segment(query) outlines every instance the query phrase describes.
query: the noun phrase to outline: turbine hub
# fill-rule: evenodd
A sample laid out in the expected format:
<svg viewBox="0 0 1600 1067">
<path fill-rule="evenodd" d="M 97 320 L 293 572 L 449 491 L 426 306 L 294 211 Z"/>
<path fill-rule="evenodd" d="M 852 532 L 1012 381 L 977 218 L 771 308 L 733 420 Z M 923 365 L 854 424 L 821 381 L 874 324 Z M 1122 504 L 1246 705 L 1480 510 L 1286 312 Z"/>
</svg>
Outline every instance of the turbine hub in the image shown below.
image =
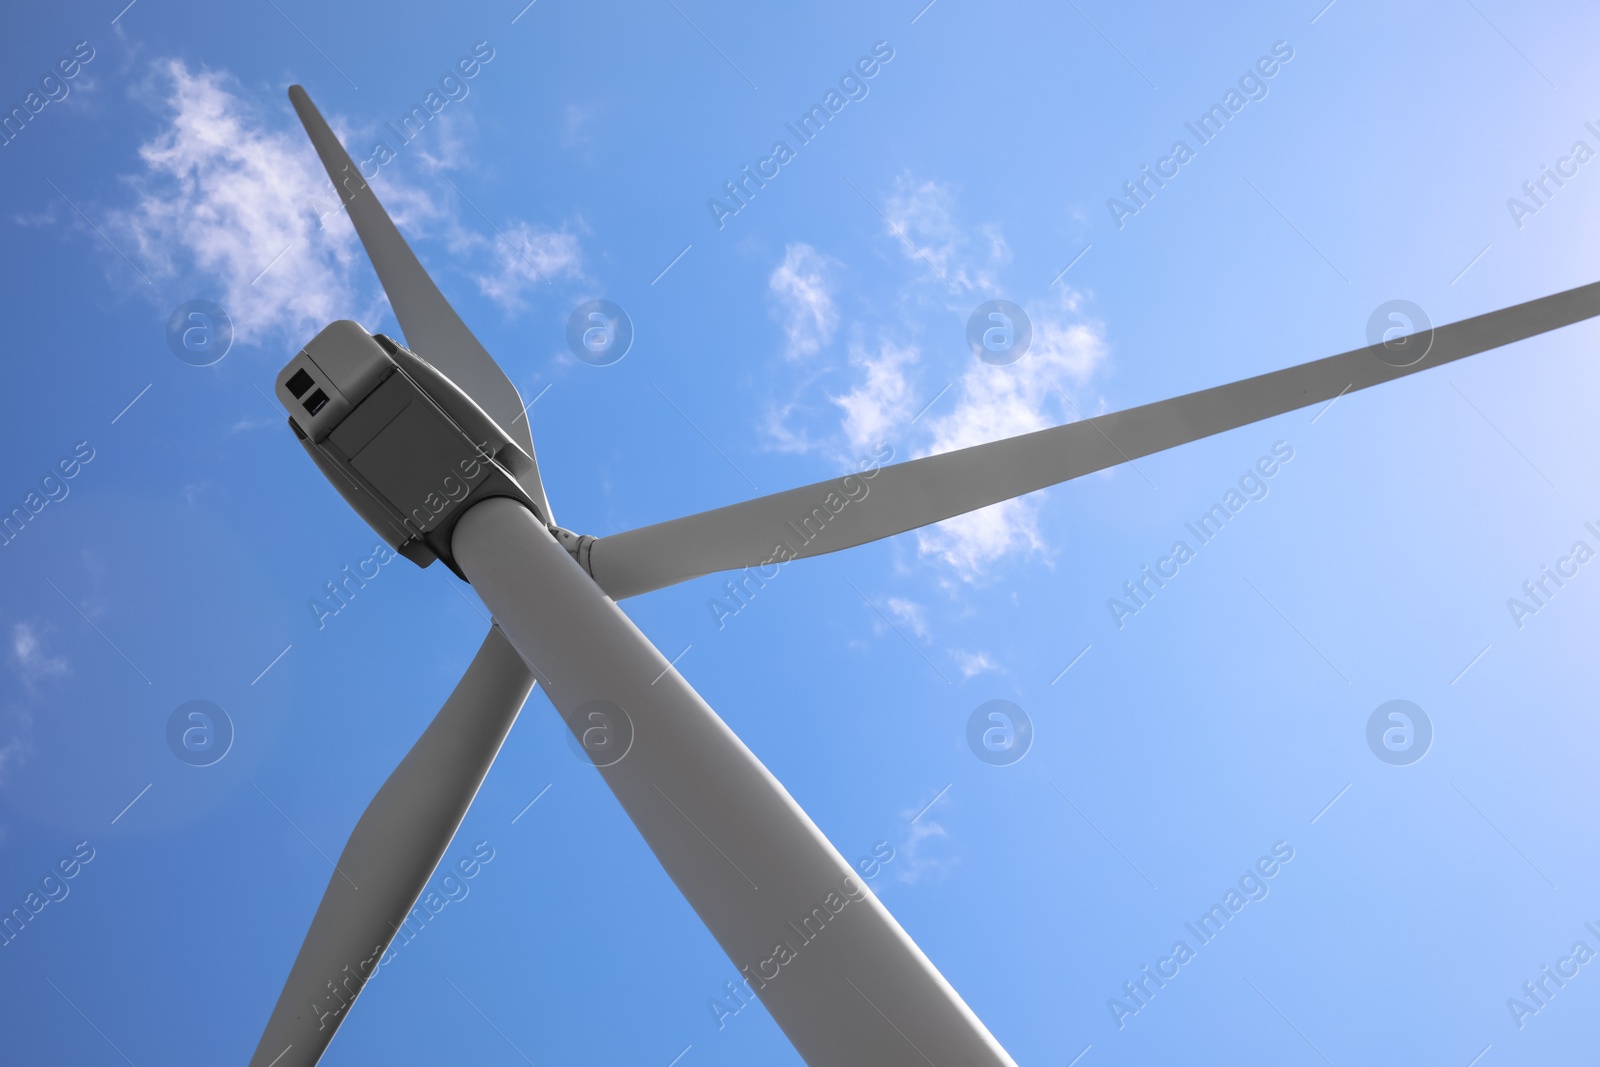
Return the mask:
<svg viewBox="0 0 1600 1067">
<path fill-rule="evenodd" d="M 590 561 L 592 548 L 599 538 L 589 535 L 581 535 L 561 527 L 551 524 L 546 527 L 556 540 L 579 564 L 592 579 L 593 573 Z"/>
</svg>

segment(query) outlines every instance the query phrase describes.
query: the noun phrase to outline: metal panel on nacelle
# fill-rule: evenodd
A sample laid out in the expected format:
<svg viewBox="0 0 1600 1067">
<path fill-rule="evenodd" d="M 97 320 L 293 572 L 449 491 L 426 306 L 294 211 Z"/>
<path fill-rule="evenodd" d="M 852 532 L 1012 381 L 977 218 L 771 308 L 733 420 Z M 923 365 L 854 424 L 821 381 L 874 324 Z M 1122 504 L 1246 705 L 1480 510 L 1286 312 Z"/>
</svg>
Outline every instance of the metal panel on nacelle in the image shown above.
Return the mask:
<svg viewBox="0 0 1600 1067">
<path fill-rule="evenodd" d="M 496 496 L 511 497 L 537 513 L 539 508 L 518 478 L 533 462 L 481 408 L 434 368 L 387 337 L 368 334 L 359 324 L 343 319 L 324 329 L 279 373 L 276 390 L 290 412 L 291 425 L 322 472 L 368 524 L 403 555 L 424 567 L 439 558 L 458 574 L 450 548 L 454 523 L 473 503 Z"/>
</svg>

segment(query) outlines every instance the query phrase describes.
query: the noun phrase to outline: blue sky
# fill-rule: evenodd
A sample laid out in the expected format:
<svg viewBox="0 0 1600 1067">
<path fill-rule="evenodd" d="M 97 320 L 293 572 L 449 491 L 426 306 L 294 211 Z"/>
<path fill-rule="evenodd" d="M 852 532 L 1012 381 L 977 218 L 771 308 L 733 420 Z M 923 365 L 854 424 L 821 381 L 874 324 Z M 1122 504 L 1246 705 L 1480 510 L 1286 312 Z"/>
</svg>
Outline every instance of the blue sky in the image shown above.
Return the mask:
<svg viewBox="0 0 1600 1067">
<path fill-rule="evenodd" d="M 0 552 L 0 907 L 19 907 L 65 857 L 73 874 L 0 954 L 7 1049 L 26 1062 L 211 1064 L 248 1058 L 352 824 L 457 680 L 485 628 L 481 604 L 445 570 L 393 561 L 320 629 L 311 602 L 376 540 L 303 457 L 270 397 L 272 376 L 332 318 L 398 329 L 284 96 L 302 82 L 359 159 L 464 56 L 493 54 L 373 183 L 445 292 L 526 397 L 548 494 L 563 525 L 598 536 L 830 476 L 886 442 L 903 459 L 1130 406 L 1360 346 L 1374 308 L 1406 298 L 1440 324 L 1594 280 L 1600 162 L 1574 160 L 1575 141 L 1600 151 L 1592 10 L 1502 3 L 1143 5 L 840 4 L 777 12 L 702 0 L 610 5 L 184 7 L 141 2 L 30 9 L 1 41 L 0 109 L 18 106 L 83 41 L 74 73 L 0 151 L 11 360 L 0 504 L 39 509 Z M 1575 542 L 1600 550 L 1592 323 L 1157 456 L 938 528 L 792 566 L 718 628 L 713 577 L 627 602 L 628 614 L 761 757 L 850 860 L 893 848 L 872 886 L 1018 1062 L 1539 1063 L 1571 1061 L 1594 1046 L 1600 965 L 1559 962 L 1600 943 L 1600 869 L 1591 848 L 1598 564 L 1571 561 Z M 495 858 L 370 985 L 324 1062 L 798 1063 L 759 1005 L 717 1025 L 707 1004 L 735 974 L 536 691 L 448 854 L 488 842 Z M 1291 452 L 1255 499 L 1120 628 L 1108 604 L 1281 441 Z M 1007 368 L 979 362 L 964 343 L 967 315 L 989 299 L 1016 301 L 1034 322 L 1033 348 Z M 566 350 L 566 316 L 589 298 L 623 306 L 637 333 L 626 359 L 594 368 Z M 215 366 L 182 363 L 166 345 L 167 316 L 194 298 L 224 306 L 236 341 Z M 1036 731 L 1025 759 L 991 767 L 966 747 L 968 715 L 996 698 L 1024 707 Z M 167 746 L 168 719 L 191 699 L 223 707 L 236 735 L 220 762 L 190 767 Z M 1392 766 L 1367 746 L 1368 717 L 1394 698 L 1422 707 L 1434 734 L 1421 761 Z M 1186 930 L 1281 841 L 1294 854 L 1205 946 Z M 874 47 L 893 54 L 810 144 L 785 131 Z M 1208 144 L 1186 130 L 1278 45 L 1291 53 Z M 794 155 L 735 215 L 707 205 L 780 139 Z M 1131 217 L 1107 205 L 1182 139 L 1194 155 Z M 1182 939 L 1195 954 L 1133 1015 L 1107 1005 Z M 1507 1007 L 1547 967 L 1579 968 L 1535 1013 Z M 1577 571 L 1520 619 L 1507 606 L 1546 566 Z M 1571 175 L 1529 202 L 1545 166 Z"/>
</svg>

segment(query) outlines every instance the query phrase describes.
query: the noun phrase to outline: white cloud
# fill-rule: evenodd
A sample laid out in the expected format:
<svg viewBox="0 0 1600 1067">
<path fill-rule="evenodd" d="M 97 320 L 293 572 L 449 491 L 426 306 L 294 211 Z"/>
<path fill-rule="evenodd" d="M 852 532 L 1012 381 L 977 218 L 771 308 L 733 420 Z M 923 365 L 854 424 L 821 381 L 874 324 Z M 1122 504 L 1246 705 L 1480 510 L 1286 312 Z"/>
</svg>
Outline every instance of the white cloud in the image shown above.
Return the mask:
<svg viewBox="0 0 1600 1067">
<path fill-rule="evenodd" d="M 957 649 L 951 649 L 949 654 L 966 680 L 981 674 L 997 670 L 998 666 L 987 653 L 981 651 L 973 652 Z"/>
<path fill-rule="evenodd" d="M 829 372 L 824 360 L 813 358 L 834 340 L 840 317 L 833 295 L 832 275 L 838 264 L 804 242 L 786 245 L 784 258 L 767 278 L 772 317 L 785 329 L 785 357 L 799 367 L 804 380 L 797 385 L 791 382 L 786 396 L 766 404 L 765 431 L 769 446 L 781 452 L 796 453 L 814 451 L 821 443 L 809 428 L 797 425 L 797 421 L 813 410 L 804 397 L 808 387 Z"/>
<path fill-rule="evenodd" d="M 42 679 L 67 674 L 68 664 L 64 657 L 50 655 L 45 652 L 38 630 L 30 624 L 14 623 L 12 627 L 12 651 L 13 659 L 24 681 L 30 688 Z"/>
<path fill-rule="evenodd" d="M 828 398 L 841 412 L 841 427 L 853 450 L 859 453 L 882 442 L 904 439 L 917 398 L 908 373 L 920 362 L 920 350 L 914 346 L 899 346 L 884 340 L 875 352 L 863 346 L 851 345 L 851 361 L 859 370 L 858 384 L 848 392 Z"/>
<path fill-rule="evenodd" d="M 806 453 L 817 449 L 820 443 L 807 429 L 795 427 L 794 419 L 804 409 L 800 397 L 792 397 L 782 402 L 767 404 L 764 429 L 768 446 L 779 452 L 792 453 Z"/>
<path fill-rule="evenodd" d="M 1059 285 L 1029 307 L 1033 330 L 1029 350 L 1017 363 L 1001 367 L 975 360 L 958 344 L 929 342 L 928 353 L 962 352 L 960 370 L 944 387 L 952 397 L 928 409 L 928 401 L 942 396 L 935 376 L 919 384 L 926 353 L 916 342 L 892 340 L 880 329 L 875 346 L 857 339 L 850 346 L 850 385 L 827 396 L 839 414 L 839 429 L 854 456 L 887 441 L 911 458 L 953 451 L 1074 421 L 1081 406 L 1068 393 L 1084 386 L 1105 362 L 1108 348 L 1102 323 L 1084 317 L 1080 294 Z M 949 289 L 929 295 L 925 277 L 902 287 L 903 313 L 912 322 L 929 321 L 929 303 L 965 317 L 976 301 L 1001 293 L 995 275 L 1012 257 L 1004 236 L 994 226 L 962 224 L 955 197 L 945 185 L 901 176 L 887 199 L 888 231 L 898 241 L 910 264 L 936 271 Z M 1002 558 L 1044 551 L 1035 502 L 1013 499 L 918 531 L 915 542 L 922 557 L 937 561 L 965 582 L 977 581 Z M 768 283 L 783 312 L 790 359 L 813 355 L 831 340 L 840 322 L 830 280 L 834 264 L 806 244 L 790 244 Z M 828 436 L 796 422 L 808 409 L 800 393 L 768 410 L 768 435 L 777 448 L 795 453 L 826 448 Z M 824 367 L 811 367 L 817 377 L 829 372 Z"/>
<path fill-rule="evenodd" d="M 830 277 L 833 262 L 803 242 L 786 245 L 785 258 L 769 278 L 769 290 L 776 299 L 782 314 L 781 321 L 787 337 L 786 356 L 793 361 L 814 354 L 831 342 L 838 325 L 839 318 Z"/>
<path fill-rule="evenodd" d="M 526 308 L 528 292 L 562 277 L 579 279 L 583 277 L 579 240 L 573 233 L 540 228 L 523 221 L 514 221 L 503 228 L 492 240 L 496 265 L 496 271 L 473 275 L 482 293 L 510 314 Z"/>
<path fill-rule="evenodd" d="M 909 836 L 897 852 L 896 877 L 901 883 L 914 884 L 929 876 L 941 877 L 956 865 L 956 857 L 940 854 L 940 842 L 949 842 L 949 835 L 945 828 L 931 817 L 931 812 L 924 808 L 919 814 L 908 810 L 904 814 L 911 819 Z"/>
<path fill-rule="evenodd" d="M 234 434 L 268 428 L 282 428 L 282 419 L 265 417 L 257 419 L 242 417 L 234 422 L 229 428 L 229 432 Z"/>
<path fill-rule="evenodd" d="M 998 292 L 994 272 L 1011 260 L 1010 250 L 999 230 L 992 226 L 978 226 L 971 233 L 959 226 L 955 217 L 954 196 L 948 187 L 932 181 L 917 182 L 908 176 L 902 176 L 886 202 L 885 213 L 889 230 L 897 239 L 908 258 L 920 265 L 931 268 L 951 289 L 992 294 Z"/>
<path fill-rule="evenodd" d="M 303 342 L 330 320 L 355 314 L 356 299 L 347 277 L 360 256 L 353 230 L 331 213 L 322 225 L 308 201 L 314 196 L 324 201 L 323 211 L 336 204 L 327 177 L 298 127 L 271 128 L 234 89 L 229 75 L 205 70 L 192 71 L 181 60 L 170 60 L 161 71 L 169 123 L 138 151 L 146 170 L 128 179 L 138 198 L 132 207 L 111 215 L 108 225 L 115 239 L 153 277 L 193 286 L 196 295 L 214 294 L 232 318 L 237 341 L 260 344 L 275 341 Z"/>
<path fill-rule="evenodd" d="M 145 169 L 125 179 L 136 195 L 132 206 L 109 215 L 107 227 L 114 241 L 150 276 L 169 293 L 216 298 L 233 320 L 237 343 L 299 345 L 333 319 L 348 317 L 370 322 L 380 316 L 383 305 L 355 233 L 301 127 L 287 112 L 264 114 L 242 96 L 232 76 L 170 60 L 157 68 L 156 83 L 167 122 L 138 152 Z M 582 277 L 578 237 L 513 220 L 503 227 L 506 240 L 461 225 L 448 190 L 430 192 L 402 180 L 391 164 L 371 179 L 387 211 L 410 240 L 433 230 L 446 238 L 450 250 L 495 264 L 474 278 L 485 295 L 510 312 L 522 309 L 526 292 L 546 278 Z M 469 155 L 462 139 L 472 124 L 453 118 L 432 125 L 433 139 L 426 145 L 398 147 L 425 173 L 436 174 Z M 362 142 L 342 133 L 346 145 Z"/>
<path fill-rule="evenodd" d="M 403 152 L 413 152 L 423 168 L 433 175 L 456 168 L 459 161 L 469 158 L 469 139 L 476 126 L 471 109 L 451 108 L 436 115 L 423 132 L 415 135 L 412 141 L 404 141 L 396 137 L 393 146 L 397 155 Z M 384 143 L 389 144 L 386 133 Z"/>
<path fill-rule="evenodd" d="M 32 751 L 31 743 L 28 738 L 28 732 L 31 727 L 31 719 L 24 714 L 18 715 L 17 731 L 10 741 L 0 745 L 0 786 L 4 785 L 11 772 L 23 764 Z"/>
<path fill-rule="evenodd" d="M 926 609 L 921 605 L 908 599 L 897 597 L 891 597 L 886 600 L 885 605 L 891 615 L 924 642 L 929 641 L 930 633 L 926 618 Z"/>
<path fill-rule="evenodd" d="M 588 129 L 593 119 L 601 113 L 601 107 L 597 104 L 582 105 L 568 102 L 563 113 L 563 126 L 561 141 L 563 147 L 570 148 L 582 143 L 588 143 L 590 139 Z"/>
<path fill-rule="evenodd" d="M 1033 342 L 1021 360 L 1004 367 L 973 360 L 961 377 L 957 403 L 951 411 L 928 417 L 930 439 L 922 454 L 937 454 L 1031 432 L 1075 420 L 1078 413 L 1065 390 L 1086 381 L 1105 360 L 1107 349 L 1102 324 L 1078 318 L 1079 297 L 1064 289 L 1055 308 L 1035 313 Z M 1043 551 L 1035 501 L 1014 499 L 917 531 L 918 546 L 923 555 L 940 559 L 966 581 L 974 581 L 998 560 L 1011 554 Z"/>
<path fill-rule="evenodd" d="M 1014 553 L 1039 553 L 1046 547 L 1039 533 L 1036 513 L 1031 504 L 1018 500 L 1009 500 L 980 510 L 955 517 L 917 532 L 918 550 L 922 555 L 938 559 L 950 568 L 962 581 L 976 582 L 999 560 Z"/>
<path fill-rule="evenodd" d="M 39 629 L 28 623 L 13 623 L 11 629 L 11 654 L 13 662 L 27 690 L 32 691 L 44 679 L 63 676 L 70 671 L 65 657 L 46 653 Z M 3 715 L 9 739 L 0 744 L 0 786 L 4 785 L 12 772 L 23 764 L 32 753 L 31 739 L 33 722 L 31 713 L 24 707 L 8 706 Z"/>
</svg>

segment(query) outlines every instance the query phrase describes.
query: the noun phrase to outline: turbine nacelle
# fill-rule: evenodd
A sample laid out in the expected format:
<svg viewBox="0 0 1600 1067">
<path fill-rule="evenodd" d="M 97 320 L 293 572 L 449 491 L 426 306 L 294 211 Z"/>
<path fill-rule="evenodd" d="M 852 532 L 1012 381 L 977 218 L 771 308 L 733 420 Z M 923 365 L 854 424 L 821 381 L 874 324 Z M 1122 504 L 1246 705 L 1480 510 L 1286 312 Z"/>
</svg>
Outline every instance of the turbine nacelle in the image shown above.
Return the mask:
<svg viewBox="0 0 1600 1067">
<path fill-rule="evenodd" d="M 356 322 L 340 319 L 322 330 L 278 374 L 277 397 L 290 413 L 289 422 L 306 451 L 354 510 L 396 551 L 424 568 L 438 558 L 459 575 L 449 546 L 456 521 L 474 504 L 497 495 L 516 499 L 548 526 L 542 505 L 523 486 L 535 462 L 475 401 L 432 365 L 383 334 L 372 335 Z M 574 552 L 580 539 L 568 534 Z"/>
</svg>

